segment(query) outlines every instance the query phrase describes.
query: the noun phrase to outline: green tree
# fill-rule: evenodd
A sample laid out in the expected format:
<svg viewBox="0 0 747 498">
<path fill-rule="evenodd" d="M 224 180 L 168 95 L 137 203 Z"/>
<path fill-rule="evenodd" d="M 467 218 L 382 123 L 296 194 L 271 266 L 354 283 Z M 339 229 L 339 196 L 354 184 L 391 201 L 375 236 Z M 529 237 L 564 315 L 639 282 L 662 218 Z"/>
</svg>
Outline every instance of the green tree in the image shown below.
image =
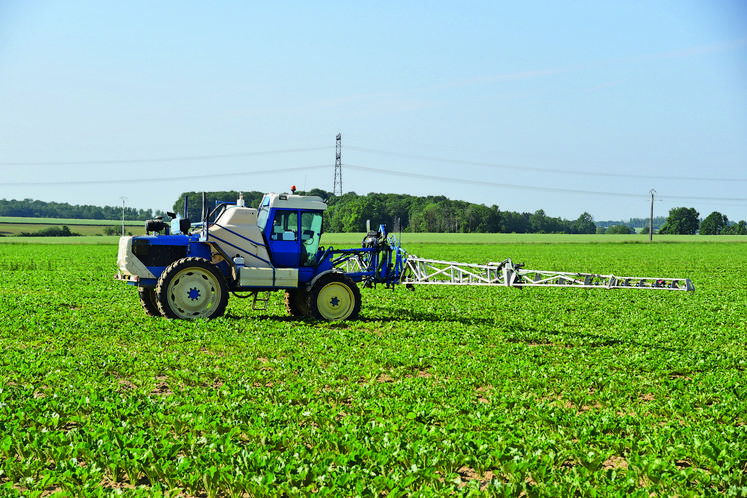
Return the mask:
<svg viewBox="0 0 747 498">
<path fill-rule="evenodd" d="M 629 234 L 633 233 L 633 231 L 629 226 L 622 224 L 618 225 L 614 225 L 608 228 L 606 232 L 608 234 Z"/>
<path fill-rule="evenodd" d="M 344 196 L 337 198 L 337 202 L 331 207 L 328 216 L 330 220 L 329 230 L 335 232 L 361 232 L 365 231 L 366 223 L 367 218 L 372 220 L 372 229 L 378 220 L 371 218 L 371 214 L 367 212 L 366 206 L 367 202 L 365 196 L 359 196 L 354 193 L 346 193 Z"/>
<path fill-rule="evenodd" d="M 522 213 L 522 214 L 515 212 L 508 211 L 502 213 L 501 222 L 501 231 L 505 233 L 527 233 L 529 230 L 529 219 L 531 215 L 528 213 Z"/>
<path fill-rule="evenodd" d="M 694 208 L 679 207 L 670 209 L 668 219 L 658 233 L 663 234 L 686 235 L 694 235 L 700 226 L 699 218 L 699 214 Z"/>
<path fill-rule="evenodd" d="M 535 233 L 544 233 L 551 232 L 550 226 L 550 222 L 547 217 L 543 209 L 539 209 L 532 214 L 529 219 L 529 224 L 530 232 Z"/>
<path fill-rule="evenodd" d="M 22 232 L 17 236 L 22 237 L 62 237 L 79 236 L 79 233 L 71 232 L 68 226 L 64 225 L 62 227 L 56 226 L 52 226 L 39 230 L 35 232 Z"/>
<path fill-rule="evenodd" d="M 747 235 L 747 222 L 744 220 L 740 220 L 738 223 L 725 227 L 721 234 L 728 235 Z"/>
<path fill-rule="evenodd" d="M 700 224 L 699 234 L 704 235 L 720 235 L 728 225 L 728 221 L 727 216 L 720 213 L 721 212 L 714 211 L 705 218 Z"/>
<path fill-rule="evenodd" d="M 498 233 L 502 231 L 502 221 L 503 215 L 496 204 L 489 207 L 481 204 L 479 205 L 473 205 L 473 215 L 475 219 L 476 227 L 475 231 L 483 233 Z"/>
<path fill-rule="evenodd" d="M 0 216 L 35 217 L 62 218 L 119 220 L 122 215 L 122 206 L 107 206 L 101 207 L 89 205 L 72 205 L 65 203 L 49 202 L 49 203 L 37 200 L 25 199 L 21 201 L 0 199 Z M 151 210 L 145 210 L 128 207 L 125 211 L 125 218 L 129 220 L 144 220 L 153 216 Z"/>
<path fill-rule="evenodd" d="M 441 221 L 440 210 L 437 204 L 430 204 L 422 209 L 422 219 L 420 231 L 425 232 L 441 232 Z"/>
<path fill-rule="evenodd" d="M 591 234 L 596 233 L 596 226 L 593 221 L 592 215 L 585 211 L 572 225 L 572 232 L 582 234 Z"/>
</svg>

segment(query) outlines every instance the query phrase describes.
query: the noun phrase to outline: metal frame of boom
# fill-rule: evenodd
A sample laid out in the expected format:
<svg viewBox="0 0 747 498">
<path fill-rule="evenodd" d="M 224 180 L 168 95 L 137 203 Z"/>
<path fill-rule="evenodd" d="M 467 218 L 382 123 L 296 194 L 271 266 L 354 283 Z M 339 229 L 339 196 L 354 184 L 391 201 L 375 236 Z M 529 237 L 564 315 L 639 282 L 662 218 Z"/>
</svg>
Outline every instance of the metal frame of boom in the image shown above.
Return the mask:
<svg viewBox="0 0 747 498">
<path fill-rule="evenodd" d="M 589 289 L 646 289 L 694 291 L 694 287 L 691 281 L 685 278 L 655 277 L 626 277 L 591 273 L 569 272 L 524 269 L 523 265 L 514 263 L 510 258 L 499 263 L 493 262 L 483 265 L 434 260 L 409 256 L 405 265 L 405 271 L 402 276 L 401 283 L 413 285 L 462 285 L 524 287 L 573 287 Z"/>
</svg>

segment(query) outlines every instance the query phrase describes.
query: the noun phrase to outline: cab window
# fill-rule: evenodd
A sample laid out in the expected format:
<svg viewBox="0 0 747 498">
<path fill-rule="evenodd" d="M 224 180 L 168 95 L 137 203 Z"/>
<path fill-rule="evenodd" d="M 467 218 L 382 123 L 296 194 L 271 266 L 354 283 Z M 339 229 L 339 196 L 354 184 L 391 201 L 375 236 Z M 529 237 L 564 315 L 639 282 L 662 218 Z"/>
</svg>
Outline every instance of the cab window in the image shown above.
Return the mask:
<svg viewBox="0 0 747 498">
<path fill-rule="evenodd" d="M 298 215 L 296 211 L 285 211 L 277 210 L 273 220 L 272 230 L 270 236 L 271 240 L 288 241 L 294 241 L 298 240 Z"/>
<path fill-rule="evenodd" d="M 301 266 L 316 266 L 316 254 L 319 246 L 322 227 L 322 213 L 318 212 L 301 212 L 301 260 L 300 262 Z"/>
</svg>

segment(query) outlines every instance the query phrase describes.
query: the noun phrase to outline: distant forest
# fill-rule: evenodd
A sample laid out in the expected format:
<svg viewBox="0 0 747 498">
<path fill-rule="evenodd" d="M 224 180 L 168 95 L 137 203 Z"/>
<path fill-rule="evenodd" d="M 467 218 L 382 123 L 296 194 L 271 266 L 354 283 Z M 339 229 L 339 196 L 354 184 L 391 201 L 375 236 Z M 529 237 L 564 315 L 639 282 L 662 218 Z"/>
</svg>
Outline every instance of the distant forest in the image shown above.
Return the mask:
<svg viewBox="0 0 747 498">
<path fill-rule="evenodd" d="M 575 221 L 548 216 L 542 209 L 531 213 L 519 213 L 500 210 L 497 205 L 490 206 L 449 199 L 444 196 L 416 196 L 400 194 L 370 193 L 366 195 L 359 195 L 353 192 L 338 196 L 320 189 L 313 189 L 306 192 L 296 192 L 305 195 L 316 195 L 327 201 L 328 208 L 325 213 L 324 230 L 330 232 L 365 232 L 367 219 L 371 221 L 372 228 L 384 223 L 391 231 L 450 233 L 570 233 L 596 233 L 597 229 L 589 213 L 582 213 Z M 182 194 L 173 206 L 173 211 L 184 213 L 185 196 L 188 200 L 188 213 L 190 218 L 197 219 L 202 215 L 202 192 L 188 192 Z M 216 201 L 235 201 L 239 193 L 235 191 L 205 193 L 209 211 L 216 207 Z M 264 192 L 252 191 L 242 193 L 247 206 L 259 206 Z"/>
<path fill-rule="evenodd" d="M 596 227 L 607 228 L 614 226 L 627 226 L 633 229 L 639 229 L 639 231 L 643 229 L 648 229 L 650 218 L 632 218 L 626 221 L 621 220 L 617 221 L 610 220 L 608 221 L 595 221 Z M 666 216 L 653 217 L 653 225 L 655 230 L 657 230 L 664 225 L 667 220 Z"/>
<path fill-rule="evenodd" d="M 29 199 L 19 200 L 10 200 L 0 199 L 0 216 L 16 217 L 54 218 L 73 219 L 122 220 L 122 206 L 115 207 L 111 206 L 73 205 L 67 203 L 47 202 Z M 125 207 L 124 216 L 126 220 L 146 220 L 158 215 L 163 215 L 163 212 Z"/>
<path fill-rule="evenodd" d="M 501 210 L 495 205 L 490 206 L 449 199 L 444 196 L 420 196 L 374 193 L 359 195 L 353 192 L 338 196 L 322 189 L 315 189 L 298 194 L 315 195 L 326 200 L 329 206 L 325 214 L 325 230 L 329 232 L 363 232 L 369 219 L 374 228 L 383 223 L 393 231 L 451 233 L 598 233 L 615 226 L 647 231 L 649 219 L 637 218 L 626 221 L 594 221 L 589 213 L 583 212 L 575 221 L 549 216 L 541 209 L 531 213 L 521 213 Z M 2 200 L 0 202 L 0 216 L 112 220 L 122 220 L 122 206 L 109 206 L 77 205 L 28 199 L 20 200 Z M 189 200 L 188 215 L 194 222 L 201 217 L 202 205 L 202 192 L 187 192 L 181 194 L 173 206 L 173 211 L 184 214 L 184 202 L 186 196 Z M 164 211 L 139 209 L 124 207 L 124 219 L 130 221 L 143 220 L 166 215 Z M 218 201 L 235 201 L 239 195 L 238 191 L 206 192 L 208 210 L 212 210 Z M 252 191 L 242 193 L 248 207 L 257 207 L 265 192 Z M 657 229 L 665 223 L 667 217 L 655 217 L 653 229 Z"/>
</svg>

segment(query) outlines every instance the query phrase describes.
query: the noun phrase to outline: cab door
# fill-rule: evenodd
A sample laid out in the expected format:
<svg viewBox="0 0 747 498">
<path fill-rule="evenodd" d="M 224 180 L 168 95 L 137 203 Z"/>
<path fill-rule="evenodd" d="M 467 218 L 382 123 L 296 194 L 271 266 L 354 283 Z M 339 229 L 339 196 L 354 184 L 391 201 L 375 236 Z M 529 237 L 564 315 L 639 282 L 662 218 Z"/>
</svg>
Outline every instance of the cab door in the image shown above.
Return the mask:
<svg viewBox="0 0 747 498">
<path fill-rule="evenodd" d="M 282 268 L 298 268 L 299 264 L 300 245 L 299 236 L 299 220 L 298 211 L 294 210 L 290 210 L 276 209 L 271 223 L 268 223 L 265 228 L 265 233 L 274 266 Z"/>
</svg>

